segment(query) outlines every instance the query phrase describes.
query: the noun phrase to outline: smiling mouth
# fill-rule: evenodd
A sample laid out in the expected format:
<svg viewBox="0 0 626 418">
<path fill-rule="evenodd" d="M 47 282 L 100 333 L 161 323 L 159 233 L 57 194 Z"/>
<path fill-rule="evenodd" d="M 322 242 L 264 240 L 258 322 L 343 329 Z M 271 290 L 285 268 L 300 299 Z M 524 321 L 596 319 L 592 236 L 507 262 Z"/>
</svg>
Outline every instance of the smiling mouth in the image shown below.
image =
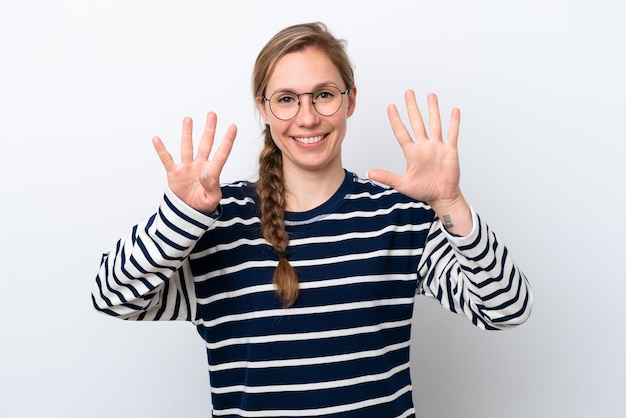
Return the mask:
<svg viewBox="0 0 626 418">
<path fill-rule="evenodd" d="M 293 137 L 294 140 L 300 143 L 305 144 L 314 144 L 319 142 L 323 140 L 325 136 L 323 135 L 318 135 L 320 136 L 308 137 Z"/>
</svg>

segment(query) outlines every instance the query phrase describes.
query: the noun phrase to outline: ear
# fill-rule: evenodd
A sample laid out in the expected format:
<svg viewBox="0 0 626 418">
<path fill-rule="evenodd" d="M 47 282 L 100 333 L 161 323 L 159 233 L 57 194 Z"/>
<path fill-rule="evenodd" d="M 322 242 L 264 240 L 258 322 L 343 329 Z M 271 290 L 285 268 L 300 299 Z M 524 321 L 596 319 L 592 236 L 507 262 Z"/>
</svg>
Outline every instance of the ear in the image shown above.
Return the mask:
<svg viewBox="0 0 626 418">
<path fill-rule="evenodd" d="M 259 95 L 256 99 L 256 105 L 262 117 L 265 124 L 269 126 L 269 119 L 266 108 L 265 104 L 265 100 L 261 97 Z"/>
<path fill-rule="evenodd" d="M 356 104 L 356 100 L 357 90 L 356 86 L 355 86 L 350 89 L 350 90 L 348 94 L 348 103 L 347 116 L 350 117 L 354 112 Z"/>
</svg>

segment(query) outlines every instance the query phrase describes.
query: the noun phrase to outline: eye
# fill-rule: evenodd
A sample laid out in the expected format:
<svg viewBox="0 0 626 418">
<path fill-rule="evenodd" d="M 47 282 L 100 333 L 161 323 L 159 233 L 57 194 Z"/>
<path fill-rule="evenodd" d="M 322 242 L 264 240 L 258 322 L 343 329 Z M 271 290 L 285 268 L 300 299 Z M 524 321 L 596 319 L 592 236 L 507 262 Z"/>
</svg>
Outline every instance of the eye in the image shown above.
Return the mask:
<svg viewBox="0 0 626 418">
<path fill-rule="evenodd" d="M 274 94 L 271 100 L 277 104 L 284 105 L 288 105 L 292 104 L 297 103 L 298 99 L 296 95 L 294 93 L 286 92 L 279 92 Z"/>
<path fill-rule="evenodd" d="M 329 102 L 333 100 L 336 96 L 337 92 L 336 92 L 331 88 L 325 88 L 315 92 L 314 100 L 318 102 Z"/>
</svg>

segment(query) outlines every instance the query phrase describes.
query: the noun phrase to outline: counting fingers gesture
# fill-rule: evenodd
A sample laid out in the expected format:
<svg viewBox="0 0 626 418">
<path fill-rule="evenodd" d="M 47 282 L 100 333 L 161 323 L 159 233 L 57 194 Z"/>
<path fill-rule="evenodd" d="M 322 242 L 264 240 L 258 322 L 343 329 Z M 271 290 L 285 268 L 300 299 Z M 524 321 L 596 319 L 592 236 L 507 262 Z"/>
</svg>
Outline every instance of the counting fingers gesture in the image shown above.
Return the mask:
<svg viewBox="0 0 626 418">
<path fill-rule="evenodd" d="M 446 221 L 446 228 L 460 234 L 467 234 L 472 226 L 469 206 L 462 195 L 459 185 L 460 173 L 457 145 L 460 121 L 460 112 L 458 108 L 453 109 L 446 140 L 443 140 L 442 128 L 437 97 L 434 93 L 428 95 L 428 117 L 429 133 L 427 130 L 418 107 L 414 92 L 410 90 L 405 93 L 405 100 L 412 134 L 401 120 L 397 107 L 393 104 L 389 105 L 387 111 L 392 129 L 406 159 L 406 171 L 401 175 L 378 169 L 368 171 L 369 177 L 373 180 L 390 186 L 402 193 L 415 199 L 427 202 L 440 217 Z"/>
<path fill-rule="evenodd" d="M 452 113 L 446 142 L 442 138 L 442 128 L 437 97 L 434 93 L 428 96 L 428 120 L 430 133 L 428 133 L 417 104 L 414 92 L 410 90 L 405 93 L 405 99 L 412 135 L 402 121 L 397 108 L 393 103 L 388 106 L 388 115 L 392 129 L 406 159 L 406 172 L 402 174 L 396 174 L 383 170 L 370 170 L 369 175 L 373 180 L 386 184 L 407 195 L 419 200 L 425 201 L 432 205 L 442 202 L 457 199 L 460 194 L 459 184 L 460 174 L 457 144 L 460 120 L 460 111 L 456 107 Z"/>
<path fill-rule="evenodd" d="M 192 138 L 193 123 L 191 118 L 187 117 L 183 120 L 183 128 L 181 144 L 181 162 L 177 164 L 159 137 L 153 137 L 153 145 L 167 173 L 168 186 L 176 196 L 188 205 L 201 212 L 208 213 L 215 211 L 221 198 L 220 182 L 219 177 L 232 148 L 233 143 L 236 136 L 237 129 L 235 125 L 229 126 L 223 138 L 212 159 L 210 157 L 214 142 L 217 117 L 215 113 L 209 112 L 207 116 L 204 130 L 198 148 L 197 154 L 194 159 L 194 148 Z"/>
</svg>

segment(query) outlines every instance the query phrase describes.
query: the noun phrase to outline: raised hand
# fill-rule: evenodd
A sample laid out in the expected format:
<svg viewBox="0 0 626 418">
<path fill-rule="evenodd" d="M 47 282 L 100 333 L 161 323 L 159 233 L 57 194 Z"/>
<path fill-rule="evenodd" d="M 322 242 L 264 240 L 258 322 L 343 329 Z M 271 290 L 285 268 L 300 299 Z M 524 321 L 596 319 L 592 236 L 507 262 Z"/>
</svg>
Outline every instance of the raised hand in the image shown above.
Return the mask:
<svg viewBox="0 0 626 418">
<path fill-rule="evenodd" d="M 410 124 L 415 138 L 411 134 L 402 121 L 397 108 L 394 104 L 390 104 L 387 110 L 392 129 L 406 159 L 406 171 L 401 174 L 395 174 L 384 170 L 376 169 L 368 171 L 368 176 L 373 180 L 390 186 L 402 193 L 415 199 L 427 202 L 441 218 L 450 220 L 446 226 L 453 230 L 454 225 L 467 226 L 471 229 L 471 220 L 469 208 L 463 197 L 459 186 L 460 172 L 457 145 L 460 121 L 460 112 L 458 108 L 453 109 L 446 141 L 443 140 L 442 129 L 437 96 L 433 94 L 428 94 L 428 119 L 430 134 L 428 134 L 413 91 L 409 90 L 404 94 Z M 462 227 L 462 232 L 469 232 L 468 228 Z M 456 220 L 452 221 L 453 214 Z"/>
<path fill-rule="evenodd" d="M 167 173 L 168 186 L 176 196 L 188 205 L 199 211 L 206 213 L 211 213 L 215 211 L 221 198 L 221 193 L 219 177 L 232 148 L 233 143 L 236 136 L 237 129 L 235 125 L 229 126 L 223 138 L 212 159 L 208 159 L 213 148 L 217 117 L 215 113 L 209 112 L 206 118 L 205 126 L 195 159 L 192 137 L 193 121 L 188 117 L 184 118 L 181 145 L 181 163 L 177 165 L 159 137 L 153 137 L 153 145 Z"/>
</svg>

